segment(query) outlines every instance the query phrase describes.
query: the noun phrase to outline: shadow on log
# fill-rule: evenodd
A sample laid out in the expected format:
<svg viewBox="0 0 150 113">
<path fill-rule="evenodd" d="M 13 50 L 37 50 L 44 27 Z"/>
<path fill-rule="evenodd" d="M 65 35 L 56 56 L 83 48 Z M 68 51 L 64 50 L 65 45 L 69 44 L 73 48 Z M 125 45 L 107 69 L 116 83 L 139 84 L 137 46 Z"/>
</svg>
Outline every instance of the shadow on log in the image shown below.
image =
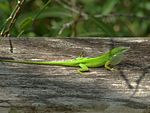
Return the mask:
<svg viewBox="0 0 150 113">
<path fill-rule="evenodd" d="M 150 99 L 150 51 L 149 49 L 150 45 L 150 41 L 146 39 L 127 39 L 123 38 L 105 39 L 50 39 L 46 38 L 38 39 L 31 39 L 26 38 L 22 39 L 12 39 L 14 49 L 14 53 L 10 53 L 9 48 L 8 40 L 2 40 L 0 47 L 0 58 L 9 58 L 17 60 L 49 61 L 60 60 L 66 60 L 78 57 L 80 55 L 90 57 L 94 57 L 107 51 L 114 47 L 121 46 L 126 46 L 131 48 L 125 55 L 125 57 L 122 62 L 115 67 L 119 70 L 114 72 L 106 70 L 102 67 L 98 68 L 91 68 L 89 72 L 83 73 L 82 75 L 77 72 L 78 68 L 74 67 L 51 66 L 37 65 L 22 64 L 6 63 L 0 63 L 0 111 L 6 111 L 10 112 L 19 111 L 29 113 L 35 112 L 39 113 L 62 112 L 80 112 L 115 113 L 149 113 Z"/>
</svg>

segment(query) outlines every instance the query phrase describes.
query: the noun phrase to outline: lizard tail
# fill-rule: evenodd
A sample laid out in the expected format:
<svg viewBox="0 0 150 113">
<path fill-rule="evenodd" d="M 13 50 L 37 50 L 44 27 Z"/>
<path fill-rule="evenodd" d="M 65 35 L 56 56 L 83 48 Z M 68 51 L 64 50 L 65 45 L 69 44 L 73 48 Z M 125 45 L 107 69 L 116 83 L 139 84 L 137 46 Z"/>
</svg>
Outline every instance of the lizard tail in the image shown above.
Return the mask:
<svg viewBox="0 0 150 113">
<path fill-rule="evenodd" d="M 57 62 L 53 61 L 51 62 L 49 61 L 42 61 L 44 62 L 40 61 L 41 62 L 34 61 L 36 62 L 30 61 L 23 61 L 9 60 L 10 59 L 6 60 L 0 59 L 0 62 L 9 62 L 14 63 L 27 64 L 41 65 L 52 65 L 65 66 L 73 66 L 74 64 L 74 63 L 63 61 L 55 61 Z"/>
</svg>

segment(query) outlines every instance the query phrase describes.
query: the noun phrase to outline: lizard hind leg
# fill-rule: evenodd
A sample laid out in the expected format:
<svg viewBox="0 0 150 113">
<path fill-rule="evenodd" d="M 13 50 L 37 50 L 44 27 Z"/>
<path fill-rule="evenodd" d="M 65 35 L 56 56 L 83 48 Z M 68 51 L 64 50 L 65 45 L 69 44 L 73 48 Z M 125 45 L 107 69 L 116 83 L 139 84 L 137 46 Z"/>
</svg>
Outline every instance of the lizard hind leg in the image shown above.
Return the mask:
<svg viewBox="0 0 150 113">
<path fill-rule="evenodd" d="M 84 64 L 79 64 L 80 68 L 78 71 L 81 73 L 84 72 L 89 71 L 89 68 Z"/>
</svg>

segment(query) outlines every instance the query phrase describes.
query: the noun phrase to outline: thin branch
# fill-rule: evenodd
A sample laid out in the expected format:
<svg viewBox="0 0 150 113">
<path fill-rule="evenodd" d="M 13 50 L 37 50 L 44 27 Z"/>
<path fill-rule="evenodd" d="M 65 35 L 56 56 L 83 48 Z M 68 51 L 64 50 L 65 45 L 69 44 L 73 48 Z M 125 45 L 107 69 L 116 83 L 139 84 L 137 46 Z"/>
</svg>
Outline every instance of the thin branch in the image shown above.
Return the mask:
<svg viewBox="0 0 150 113">
<path fill-rule="evenodd" d="M 71 27 L 72 31 L 72 32 L 71 36 L 74 37 L 78 36 L 77 35 L 77 24 L 80 22 L 81 18 L 86 19 L 84 20 L 88 19 L 88 15 L 86 13 L 82 12 L 81 8 L 77 7 L 76 2 L 75 0 L 71 0 L 71 4 L 67 4 L 69 3 L 66 1 L 63 2 L 58 0 L 55 0 L 57 3 L 66 9 L 71 11 L 73 19 L 73 20 L 69 22 L 64 24 L 60 30 L 59 29 L 58 36 L 60 36 L 62 34 L 65 29 Z"/>
<path fill-rule="evenodd" d="M 25 0 L 18 0 L 18 2 L 15 8 L 11 14 L 6 21 L 7 21 L 8 25 L 7 29 L 5 30 L 3 29 L 1 33 L 1 36 L 5 37 L 9 36 L 9 34 L 15 24 L 16 21 L 18 16 L 19 16 L 21 9 L 23 6 L 23 2 L 24 4 Z M 7 25 L 6 24 L 6 26 L 7 26 Z"/>
<path fill-rule="evenodd" d="M 117 13 L 113 13 L 111 14 L 104 15 L 98 14 L 94 15 L 94 17 L 99 18 L 104 18 L 117 17 L 121 17 L 134 19 L 137 18 L 135 19 L 148 20 L 150 19 L 150 16 L 138 16 L 134 14 L 121 14 Z"/>
<path fill-rule="evenodd" d="M 24 2 L 26 1 L 24 0 L 18 0 L 17 4 L 15 8 L 11 14 L 6 21 L 6 24 L 1 32 L 1 36 L 6 37 L 8 37 L 10 32 L 15 24 L 16 21 L 18 16 L 19 16 L 20 12 Z"/>
<path fill-rule="evenodd" d="M 15 8 L 6 21 L 4 26 L 1 32 L 1 36 L 4 37 L 9 37 L 10 35 L 10 33 L 15 24 L 16 21 L 18 16 L 19 16 L 21 9 L 23 6 L 23 2 L 24 4 L 25 0 L 18 0 L 17 4 Z M 13 45 L 11 39 L 9 38 L 10 52 L 13 53 Z"/>
<path fill-rule="evenodd" d="M 83 17 L 85 18 L 83 19 L 88 19 L 88 15 L 86 13 L 82 12 L 81 12 L 78 10 L 72 7 L 65 4 L 66 3 L 61 3 L 63 2 L 59 0 L 55 0 L 55 1 L 66 9 L 67 9 L 77 14 L 79 14 Z"/>
</svg>

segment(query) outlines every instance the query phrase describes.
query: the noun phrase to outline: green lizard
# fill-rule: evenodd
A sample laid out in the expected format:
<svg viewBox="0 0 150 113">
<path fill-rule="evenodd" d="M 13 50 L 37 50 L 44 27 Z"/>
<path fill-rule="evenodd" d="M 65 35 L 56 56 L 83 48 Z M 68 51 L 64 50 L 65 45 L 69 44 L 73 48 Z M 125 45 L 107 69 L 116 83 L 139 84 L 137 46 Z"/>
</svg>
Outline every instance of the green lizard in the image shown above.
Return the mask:
<svg viewBox="0 0 150 113">
<path fill-rule="evenodd" d="M 103 66 L 107 69 L 109 70 L 113 70 L 114 69 L 110 67 L 113 66 L 114 66 L 120 63 L 122 59 L 124 54 L 129 48 L 130 47 L 117 47 L 99 56 L 91 58 L 81 57 L 79 57 L 75 59 L 64 61 L 47 61 L 39 62 L 27 61 L 23 61 L 7 60 L 0 60 L 0 62 L 9 62 L 16 63 L 29 64 L 46 65 L 50 65 L 67 66 L 76 67 L 80 67 L 79 72 L 82 72 L 89 71 L 89 68 L 94 68 Z"/>
</svg>

